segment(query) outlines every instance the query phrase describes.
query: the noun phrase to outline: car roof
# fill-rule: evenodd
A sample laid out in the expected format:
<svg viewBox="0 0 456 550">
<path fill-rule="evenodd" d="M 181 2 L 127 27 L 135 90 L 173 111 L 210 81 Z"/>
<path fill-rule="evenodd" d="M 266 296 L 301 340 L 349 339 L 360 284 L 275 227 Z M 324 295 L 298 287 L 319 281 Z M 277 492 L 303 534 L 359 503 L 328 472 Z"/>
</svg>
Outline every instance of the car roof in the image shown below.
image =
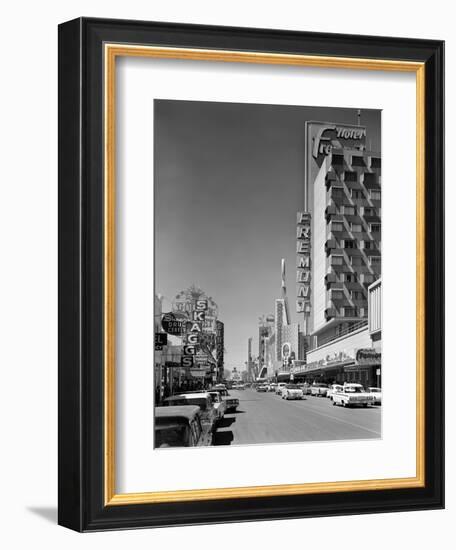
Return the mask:
<svg viewBox="0 0 456 550">
<path fill-rule="evenodd" d="M 198 406 L 190 405 L 181 405 L 177 406 L 163 406 L 155 407 L 155 419 L 169 420 L 174 419 L 183 419 L 192 420 L 200 412 L 200 408 Z"/>
<path fill-rule="evenodd" d="M 184 398 L 207 398 L 208 396 L 208 392 L 201 392 L 197 393 L 184 393 L 169 397 L 165 399 L 165 401 L 170 402 L 174 400 L 178 400 Z"/>
</svg>

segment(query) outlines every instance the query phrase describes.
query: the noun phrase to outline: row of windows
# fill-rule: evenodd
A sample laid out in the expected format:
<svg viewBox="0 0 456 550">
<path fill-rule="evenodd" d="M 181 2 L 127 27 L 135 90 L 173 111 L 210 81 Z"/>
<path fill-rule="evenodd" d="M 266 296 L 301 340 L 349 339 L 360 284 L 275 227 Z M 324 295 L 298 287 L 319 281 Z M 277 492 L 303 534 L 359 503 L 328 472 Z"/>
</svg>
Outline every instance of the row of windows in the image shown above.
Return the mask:
<svg viewBox="0 0 456 550">
<path fill-rule="evenodd" d="M 350 239 L 343 239 L 341 242 L 341 246 L 345 249 L 357 249 L 358 247 L 358 243 L 356 240 Z M 360 247 L 359 248 L 368 250 L 375 249 L 375 245 L 374 241 L 366 240 L 364 240 L 359 242 Z"/>
<path fill-rule="evenodd" d="M 363 317 L 367 316 L 367 308 L 346 307 L 343 308 L 343 315 L 346 317 Z"/>
<path fill-rule="evenodd" d="M 337 273 L 336 276 L 336 282 L 355 283 L 370 284 L 374 282 L 375 278 L 372 274 L 368 273 L 362 273 L 358 274 L 356 273 Z"/>
<path fill-rule="evenodd" d="M 381 200 L 381 189 L 368 189 L 367 192 L 367 196 L 372 200 Z M 350 195 L 352 199 L 366 199 L 366 196 L 363 190 L 355 189 L 350 189 Z M 339 187 L 332 187 L 332 194 L 333 196 L 341 198 L 345 196 L 345 193 L 343 189 Z"/>
<path fill-rule="evenodd" d="M 358 290 L 352 290 L 349 292 L 351 299 L 355 300 L 359 300 L 366 299 L 366 298 L 363 292 Z M 341 290 L 332 290 L 331 294 L 331 298 L 334 300 L 340 300 L 344 299 L 345 296 L 343 291 Z"/>
<path fill-rule="evenodd" d="M 360 266 L 364 265 L 364 259 L 360 256 L 350 256 L 350 265 L 355 266 Z M 344 265 L 344 257 L 341 255 L 331 255 L 331 265 Z M 369 265 L 373 266 L 377 266 L 381 265 L 381 256 L 370 256 L 368 259 Z"/>
<path fill-rule="evenodd" d="M 334 205 L 335 209 L 334 213 L 339 214 L 357 216 L 355 215 L 371 217 L 376 215 L 381 216 L 381 211 L 379 208 L 378 210 L 372 207 L 363 206 L 341 205 L 340 206 Z"/>
<path fill-rule="evenodd" d="M 348 318 L 363 318 L 367 317 L 368 313 L 368 309 L 364 307 L 342 307 L 338 312 L 340 316 L 342 316 Z"/>
<path fill-rule="evenodd" d="M 368 223 L 368 231 L 372 233 L 379 233 L 381 230 L 381 223 Z M 342 222 L 332 222 L 331 227 L 332 232 L 340 232 L 344 231 L 345 227 Z M 353 222 L 350 222 L 349 225 L 351 232 L 361 232 L 364 230 L 364 226 L 361 224 Z"/>
</svg>

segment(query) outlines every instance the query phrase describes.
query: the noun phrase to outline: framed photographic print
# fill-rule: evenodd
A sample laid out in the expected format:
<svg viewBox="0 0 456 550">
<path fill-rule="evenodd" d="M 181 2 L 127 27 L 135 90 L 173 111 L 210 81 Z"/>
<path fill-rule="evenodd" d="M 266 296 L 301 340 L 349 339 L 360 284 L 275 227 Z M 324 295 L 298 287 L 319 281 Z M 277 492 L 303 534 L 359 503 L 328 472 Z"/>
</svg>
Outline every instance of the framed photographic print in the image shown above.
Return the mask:
<svg viewBox="0 0 456 550">
<path fill-rule="evenodd" d="M 80 18 L 59 26 L 59 524 L 83 531 L 442 508 L 444 501 L 443 428 L 444 311 L 443 300 L 443 100 L 444 45 L 440 41 Z"/>
</svg>

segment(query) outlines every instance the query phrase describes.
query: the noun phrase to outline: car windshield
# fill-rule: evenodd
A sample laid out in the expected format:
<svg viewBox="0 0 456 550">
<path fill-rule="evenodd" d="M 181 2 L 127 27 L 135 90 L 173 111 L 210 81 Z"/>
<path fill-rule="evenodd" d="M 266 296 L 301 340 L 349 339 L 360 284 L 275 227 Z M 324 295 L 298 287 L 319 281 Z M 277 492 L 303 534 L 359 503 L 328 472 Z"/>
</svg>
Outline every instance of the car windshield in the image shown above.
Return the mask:
<svg viewBox="0 0 456 550">
<path fill-rule="evenodd" d="M 212 398 L 213 402 L 217 402 L 217 403 L 221 401 L 221 399 L 220 395 L 216 392 L 211 392 L 210 394 Z"/>
<path fill-rule="evenodd" d="M 364 388 L 361 386 L 349 386 L 345 388 L 345 392 L 348 393 L 362 393 L 364 392 Z"/>
<path fill-rule="evenodd" d="M 181 427 L 167 428 L 163 429 L 159 429 L 155 431 L 155 446 L 159 448 L 181 446 L 188 446 L 188 431 L 187 427 L 183 426 Z"/>
<path fill-rule="evenodd" d="M 379 393 L 382 391 L 378 388 L 370 388 L 370 391 L 373 393 Z"/>
<path fill-rule="evenodd" d="M 190 396 L 184 397 L 181 399 L 173 400 L 173 405 L 187 405 L 189 404 L 199 406 L 203 411 L 207 409 L 209 401 L 209 399 L 203 398 L 195 398 L 189 395 Z"/>
<path fill-rule="evenodd" d="M 298 385 L 293 384 L 289 384 L 285 387 L 288 389 L 299 389 Z"/>
</svg>

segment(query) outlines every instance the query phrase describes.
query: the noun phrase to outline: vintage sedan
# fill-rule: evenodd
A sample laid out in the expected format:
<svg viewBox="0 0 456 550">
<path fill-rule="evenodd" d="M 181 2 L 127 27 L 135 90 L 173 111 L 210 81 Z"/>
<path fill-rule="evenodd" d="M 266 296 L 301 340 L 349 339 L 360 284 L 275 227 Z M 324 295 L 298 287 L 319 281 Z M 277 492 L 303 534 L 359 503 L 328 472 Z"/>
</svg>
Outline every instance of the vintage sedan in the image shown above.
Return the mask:
<svg viewBox="0 0 456 550">
<path fill-rule="evenodd" d="M 218 420 L 218 414 L 213 404 L 212 397 L 206 391 L 198 393 L 185 393 L 166 398 L 164 401 L 164 406 L 169 406 L 192 405 L 200 407 L 201 411 L 201 421 L 204 426 L 208 426 L 211 431 L 215 432 Z"/>
<path fill-rule="evenodd" d="M 286 384 L 285 382 L 279 382 L 276 387 L 275 390 L 275 394 L 277 395 L 281 395 L 282 388 L 287 385 Z"/>
<path fill-rule="evenodd" d="M 282 386 L 281 395 L 282 399 L 290 400 L 293 399 L 300 399 L 298 400 L 304 399 L 303 393 L 301 388 L 297 387 L 299 386 L 295 384 L 286 384 L 283 388 Z"/>
<path fill-rule="evenodd" d="M 213 391 L 217 391 L 226 405 L 226 412 L 235 412 L 237 409 L 239 405 L 239 399 L 231 396 L 227 389 L 217 389 L 213 388 Z"/>
<path fill-rule="evenodd" d="M 374 404 L 379 405 L 383 404 L 382 403 L 382 392 L 381 388 L 375 387 L 368 387 L 368 392 L 372 394 L 374 397 Z"/>
<path fill-rule="evenodd" d="M 260 384 L 256 387 L 256 391 L 259 392 L 268 392 L 268 385 L 264 384 Z"/>
<path fill-rule="evenodd" d="M 337 384 L 331 384 L 327 392 L 326 397 L 330 398 L 332 401 L 333 397 L 334 393 L 335 393 L 338 391 L 342 391 L 343 389 L 343 385 Z"/>
<path fill-rule="evenodd" d="M 364 388 L 361 384 L 351 383 L 345 383 L 341 391 L 338 391 L 333 394 L 333 405 L 340 405 L 344 407 L 360 406 L 367 407 L 374 404 L 374 396 L 370 393 L 365 391 Z"/>
<path fill-rule="evenodd" d="M 198 406 L 186 405 L 181 406 L 164 406 L 155 408 L 155 448 L 182 447 L 209 446 L 212 441 L 212 433 L 208 426 L 201 423 L 201 410 Z"/>
<path fill-rule="evenodd" d="M 227 407 L 227 403 L 223 399 L 219 391 L 213 390 L 212 390 L 208 392 L 209 394 L 212 398 L 213 405 L 217 413 L 217 421 L 219 422 L 223 417 L 226 411 Z"/>
<path fill-rule="evenodd" d="M 329 389 L 327 384 L 321 383 L 313 383 L 311 387 L 311 395 L 314 396 L 321 397 L 325 397 Z"/>
<path fill-rule="evenodd" d="M 304 383 L 299 383 L 297 384 L 300 389 L 302 390 L 304 396 L 305 395 L 310 395 L 311 393 L 311 385 L 306 382 Z"/>
</svg>

